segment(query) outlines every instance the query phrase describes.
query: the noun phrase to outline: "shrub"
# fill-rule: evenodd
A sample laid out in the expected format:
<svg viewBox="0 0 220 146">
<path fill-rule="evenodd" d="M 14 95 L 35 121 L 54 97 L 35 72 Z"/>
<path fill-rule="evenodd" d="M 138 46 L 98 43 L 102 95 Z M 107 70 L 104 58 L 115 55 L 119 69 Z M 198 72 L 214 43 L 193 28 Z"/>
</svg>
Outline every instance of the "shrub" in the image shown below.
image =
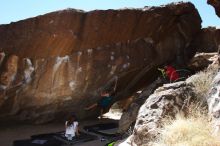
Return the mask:
<svg viewBox="0 0 220 146">
<path fill-rule="evenodd" d="M 217 73 L 217 69 L 215 68 L 209 68 L 211 69 L 206 69 L 208 70 L 198 72 L 197 74 L 193 76 L 188 79 L 187 78 L 187 82 L 188 82 L 193 85 L 194 89 L 192 90 L 194 90 L 196 95 L 195 95 L 197 98 L 199 102 L 206 102 L 206 96 L 208 95 L 208 91 L 211 89 L 212 83 L 212 82 L 214 78 Z"/>
<path fill-rule="evenodd" d="M 184 117 L 184 116 L 179 114 L 175 119 L 169 118 L 163 121 L 163 125 L 159 132 L 160 133 L 154 142 L 151 143 L 151 146 L 220 146 L 220 135 L 213 135 L 212 126 L 211 122 L 208 120 L 207 115 L 207 110 L 198 106 L 192 105 L 194 106 L 189 107 L 188 117 Z"/>
</svg>

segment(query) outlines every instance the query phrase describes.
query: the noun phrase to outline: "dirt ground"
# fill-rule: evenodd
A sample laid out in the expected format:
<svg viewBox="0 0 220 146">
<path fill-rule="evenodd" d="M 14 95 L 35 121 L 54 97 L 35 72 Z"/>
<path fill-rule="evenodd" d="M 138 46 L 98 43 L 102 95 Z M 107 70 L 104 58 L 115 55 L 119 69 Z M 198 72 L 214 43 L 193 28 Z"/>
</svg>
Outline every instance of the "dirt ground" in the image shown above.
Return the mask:
<svg viewBox="0 0 220 146">
<path fill-rule="evenodd" d="M 15 123 L 8 123 L 4 122 L 4 124 L 0 123 L 0 146 L 12 146 L 14 140 L 30 139 L 30 136 L 39 134 L 56 132 L 63 131 L 64 131 L 64 123 L 52 123 L 40 125 L 21 124 Z M 120 110 L 114 109 L 113 109 L 104 115 L 104 119 L 100 120 L 101 119 L 97 119 L 85 121 L 81 121 L 80 124 L 80 128 L 82 131 L 82 127 L 86 125 L 90 125 L 99 123 L 112 122 L 118 122 L 122 114 Z M 77 145 L 79 146 L 104 146 L 107 141 L 101 141 L 101 136 L 100 139 L 93 141 L 88 142 L 80 144 Z"/>
<path fill-rule="evenodd" d="M 31 125 L 17 124 L 17 125 L 13 123 L 14 124 L 7 124 L 7 123 L 3 125 L 1 123 L 0 128 L 0 146 L 12 146 L 14 140 L 29 139 L 31 135 L 35 135 L 39 134 L 56 132 L 63 131 L 64 131 L 64 123 L 53 123 L 41 125 Z M 82 131 L 82 127 L 86 125 L 96 124 L 98 123 L 113 122 L 111 121 L 117 122 L 117 120 L 110 119 L 106 118 L 105 118 L 101 120 L 99 120 L 99 119 L 87 121 L 80 122 L 80 128 Z M 101 136 L 100 139 L 97 140 L 84 143 L 78 144 L 78 146 L 104 146 L 107 141 L 101 141 Z"/>
<path fill-rule="evenodd" d="M 14 140 L 27 139 L 29 139 L 31 135 L 46 133 L 61 131 L 65 128 L 64 127 L 63 124 L 59 123 L 50 123 L 52 124 L 38 125 L 20 125 L 22 124 L 16 125 L 10 125 L 3 127 L 1 125 L 0 132 L 0 145 L 3 146 L 12 146 Z"/>
</svg>

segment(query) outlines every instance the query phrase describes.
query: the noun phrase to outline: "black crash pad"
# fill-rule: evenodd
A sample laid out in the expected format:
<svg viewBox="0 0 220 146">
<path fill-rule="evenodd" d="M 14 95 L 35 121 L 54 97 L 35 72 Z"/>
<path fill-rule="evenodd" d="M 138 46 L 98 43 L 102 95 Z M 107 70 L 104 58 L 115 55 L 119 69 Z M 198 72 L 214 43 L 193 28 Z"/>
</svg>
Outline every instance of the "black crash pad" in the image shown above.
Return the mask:
<svg viewBox="0 0 220 146">
<path fill-rule="evenodd" d="M 98 124 L 86 126 L 85 125 L 84 130 L 85 130 L 89 132 L 92 132 L 103 136 L 110 137 L 117 137 L 118 135 L 117 133 L 111 134 L 103 132 L 105 129 L 106 131 L 109 130 L 113 129 L 118 128 L 118 124 L 116 123 L 104 123 L 102 124 Z"/>
<path fill-rule="evenodd" d="M 98 124 L 86 126 L 83 128 L 87 131 L 94 130 L 106 130 L 116 128 L 118 127 L 118 124 L 116 123 L 101 123 L 103 124 Z"/>
<path fill-rule="evenodd" d="M 98 138 L 97 136 L 82 132 L 80 132 L 80 135 L 75 138 L 72 139 L 74 140 L 69 141 L 71 140 L 66 140 L 68 139 L 64 136 L 64 132 L 60 132 L 62 133 L 56 133 L 58 134 L 54 135 L 54 139 L 55 138 L 60 141 L 61 141 L 67 145 L 73 145 L 81 143 L 90 141 L 95 140 L 99 139 Z"/>
<path fill-rule="evenodd" d="M 49 139 L 45 140 L 47 139 L 41 140 L 43 139 L 39 140 L 37 139 L 33 140 L 29 139 L 23 140 L 17 140 L 13 142 L 13 146 L 62 146 L 62 142 L 58 140 L 54 139 L 56 138 L 50 138 L 52 139 Z"/>
<path fill-rule="evenodd" d="M 64 135 L 64 132 L 59 132 L 55 133 L 50 133 L 35 135 L 31 136 L 31 139 L 21 140 L 17 140 L 13 142 L 13 146 L 56 146 L 69 145 L 73 145 L 81 143 L 98 139 L 98 137 L 93 135 L 82 132 L 80 132 L 80 136 L 77 136 L 79 137 L 73 139 L 72 141 L 68 141 Z"/>
</svg>

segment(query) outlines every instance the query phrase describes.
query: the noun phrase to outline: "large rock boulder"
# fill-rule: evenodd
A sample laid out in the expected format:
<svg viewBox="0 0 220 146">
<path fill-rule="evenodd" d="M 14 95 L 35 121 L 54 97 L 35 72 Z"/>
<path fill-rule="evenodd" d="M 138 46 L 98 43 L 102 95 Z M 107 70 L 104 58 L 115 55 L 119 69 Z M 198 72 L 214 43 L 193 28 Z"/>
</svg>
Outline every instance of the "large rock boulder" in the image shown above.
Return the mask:
<svg viewBox="0 0 220 146">
<path fill-rule="evenodd" d="M 143 92 L 139 95 L 140 94 L 136 94 L 135 93 L 133 102 L 129 105 L 128 109 L 124 111 L 122 115 L 120 120 L 119 121 L 119 126 L 118 133 L 125 133 L 129 130 L 132 130 L 137 118 L 138 112 L 140 108 L 144 103 L 149 96 L 153 93 L 155 89 L 161 85 L 162 85 L 162 81 L 161 78 L 159 78 L 153 82 L 146 87 L 140 92 Z"/>
<path fill-rule="evenodd" d="M 184 109 L 194 96 L 194 93 L 192 89 L 192 86 L 183 81 L 171 84 L 166 84 L 155 91 L 154 94 L 150 95 L 148 99 L 146 101 L 141 107 L 138 114 L 132 137 L 132 141 L 133 145 L 142 146 L 142 145 L 146 145 L 147 146 L 148 144 L 152 138 L 159 134 L 157 128 L 161 127 L 162 119 L 167 116 L 171 116 L 173 117 L 178 113 L 182 111 L 184 111 Z"/>
<path fill-rule="evenodd" d="M 220 0 L 207 0 L 207 3 L 211 5 L 215 8 L 216 13 L 220 18 Z"/>
<path fill-rule="evenodd" d="M 169 53 L 163 54 L 166 52 L 160 52 L 162 56 L 170 55 L 169 48 L 176 48 L 180 51 L 183 51 L 183 46 L 186 47 L 191 40 L 200 29 L 201 27 L 201 18 L 192 3 L 177 3 L 159 7 L 146 7 L 141 9 L 102 10 L 97 10 L 89 12 L 85 12 L 80 10 L 69 9 L 55 12 L 6 25 L 0 25 L 0 48 L 7 53 L 17 54 L 21 58 L 27 57 L 32 58 L 44 58 L 54 56 L 63 56 L 78 52 L 79 51 L 87 51 L 84 49 L 90 49 L 122 42 L 124 43 L 141 38 L 147 38 L 156 44 L 157 48 L 164 49 L 166 48 Z"/>
<path fill-rule="evenodd" d="M 215 27 L 210 27 L 206 28 L 203 28 L 198 34 L 193 41 L 190 46 L 190 48 L 195 49 L 196 49 L 197 52 L 204 52 L 208 53 L 209 52 L 217 52 L 219 47 L 220 41 L 220 29 L 216 29 Z"/>
<path fill-rule="evenodd" d="M 219 133 L 220 131 L 220 126 L 219 128 L 220 122 L 220 95 L 219 97 L 220 93 L 220 72 L 218 72 L 214 79 L 212 84 L 212 88 L 210 89 L 209 96 L 207 96 L 207 101 L 209 109 L 209 113 L 211 117 L 213 122 L 213 126 L 215 130 L 215 133 Z"/>
<path fill-rule="evenodd" d="M 106 10 L 107 11 L 98 10 L 89 12 L 85 12 L 71 9 L 55 12 L 6 25 L 0 25 L 0 47 L 2 51 L 1 64 L 2 71 L 0 75 L 1 93 L 0 120 L 8 117 L 23 120 L 32 120 L 37 123 L 58 119 L 71 112 L 75 112 L 80 118 L 84 118 L 93 117 L 98 115 L 98 110 L 90 111 L 84 111 L 83 108 L 95 102 L 99 99 L 99 92 L 104 89 L 112 89 L 116 86 L 114 101 L 127 97 L 139 89 L 155 80 L 157 76 L 156 71 L 157 66 L 166 62 L 177 59 L 183 61 L 192 56 L 194 52 L 188 47 L 190 43 L 195 36 L 201 29 L 201 20 L 197 10 L 191 3 L 177 3 L 159 7 L 147 7 L 140 9 Z M 9 54 L 14 54 L 11 58 Z"/>
<path fill-rule="evenodd" d="M 211 65 L 209 64 L 211 64 L 215 63 L 218 59 L 218 57 L 219 57 L 217 52 L 213 52 L 215 53 L 196 53 L 194 57 L 190 60 L 187 66 L 188 66 L 188 68 L 194 71 L 200 71 L 205 69 Z"/>
</svg>

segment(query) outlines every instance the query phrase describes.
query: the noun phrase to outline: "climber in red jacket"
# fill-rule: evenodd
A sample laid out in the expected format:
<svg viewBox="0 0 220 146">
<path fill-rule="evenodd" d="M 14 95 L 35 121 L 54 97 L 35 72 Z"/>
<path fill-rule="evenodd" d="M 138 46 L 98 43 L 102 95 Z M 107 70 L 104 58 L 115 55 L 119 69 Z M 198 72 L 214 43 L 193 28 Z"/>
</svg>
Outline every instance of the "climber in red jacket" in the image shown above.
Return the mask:
<svg viewBox="0 0 220 146">
<path fill-rule="evenodd" d="M 174 82 L 178 80 L 179 79 L 179 75 L 176 70 L 175 68 L 170 65 L 166 65 L 168 66 L 165 66 L 165 69 L 166 75 L 171 82 Z"/>
</svg>

